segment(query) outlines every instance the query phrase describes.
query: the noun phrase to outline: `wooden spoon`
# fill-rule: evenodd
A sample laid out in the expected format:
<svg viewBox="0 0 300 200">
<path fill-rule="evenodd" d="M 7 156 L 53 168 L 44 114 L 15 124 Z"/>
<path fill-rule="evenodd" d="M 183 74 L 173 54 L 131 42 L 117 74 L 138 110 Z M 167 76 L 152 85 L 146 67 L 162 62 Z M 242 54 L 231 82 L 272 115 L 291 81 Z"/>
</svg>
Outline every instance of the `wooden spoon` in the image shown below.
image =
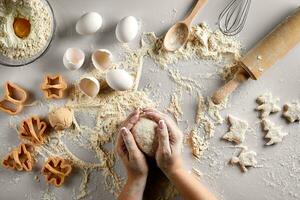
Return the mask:
<svg viewBox="0 0 300 200">
<path fill-rule="evenodd" d="M 186 17 L 187 18 L 183 21 L 178 22 L 172 26 L 166 34 L 164 40 L 163 45 L 164 43 L 164 48 L 168 51 L 173 51 L 177 50 L 184 45 L 187 41 L 189 34 L 190 25 L 197 14 L 200 10 L 206 4 L 207 0 L 198 0 L 198 1 L 191 13 Z"/>
</svg>

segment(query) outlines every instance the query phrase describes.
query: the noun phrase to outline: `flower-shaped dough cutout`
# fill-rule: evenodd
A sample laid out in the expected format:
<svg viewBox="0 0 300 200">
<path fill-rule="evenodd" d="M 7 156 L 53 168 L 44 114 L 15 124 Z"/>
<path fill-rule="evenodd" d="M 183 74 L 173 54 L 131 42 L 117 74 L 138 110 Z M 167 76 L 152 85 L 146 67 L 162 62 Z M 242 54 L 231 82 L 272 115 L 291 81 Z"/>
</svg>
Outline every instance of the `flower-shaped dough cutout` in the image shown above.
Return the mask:
<svg viewBox="0 0 300 200">
<path fill-rule="evenodd" d="M 269 120 L 265 119 L 262 122 L 263 130 L 267 132 L 267 135 L 266 133 L 265 138 L 270 139 L 268 143 L 265 144 L 268 145 L 272 145 L 277 143 L 282 142 L 283 138 L 289 134 L 285 132 L 282 132 L 282 127 L 278 126 L 275 126 L 275 124 Z"/>
<path fill-rule="evenodd" d="M 50 157 L 46 162 L 43 167 L 42 170 L 42 174 L 44 175 L 47 182 L 54 185 L 54 186 L 58 187 L 62 186 L 64 182 L 66 177 L 71 173 L 72 169 L 72 168 L 71 164 L 66 161 L 65 159 L 57 157 Z"/>
<path fill-rule="evenodd" d="M 261 113 L 260 117 L 263 119 L 270 115 L 271 113 L 275 113 L 281 111 L 281 109 L 278 105 L 279 101 L 279 98 L 274 98 L 272 94 L 271 93 L 267 93 L 258 97 L 256 101 L 260 105 L 255 109 L 262 112 Z"/>
<path fill-rule="evenodd" d="M 295 102 L 297 101 L 291 103 L 287 103 L 286 105 L 284 105 L 283 113 L 283 117 L 284 117 L 291 123 L 298 121 L 300 124 L 300 102 Z"/>
<path fill-rule="evenodd" d="M 30 146 L 25 144 L 21 144 L 16 148 L 14 149 L 3 159 L 2 164 L 5 168 L 12 169 L 20 171 L 26 170 L 24 171 L 31 171 L 32 169 L 33 163 L 33 159 L 30 152 L 29 148 Z"/>
<path fill-rule="evenodd" d="M 238 119 L 237 118 L 230 115 L 229 114 L 228 119 L 230 125 L 230 129 L 229 130 L 222 138 L 231 142 L 236 142 L 234 143 L 239 144 L 245 141 L 245 135 L 248 128 L 248 123 L 245 121 Z"/>
<path fill-rule="evenodd" d="M 253 151 L 250 151 L 246 148 L 248 147 L 244 147 L 240 153 L 236 158 L 236 156 L 231 158 L 230 163 L 233 164 L 239 164 L 243 172 L 247 172 L 249 170 L 246 168 L 251 167 L 255 167 L 257 164 L 258 163 L 256 159 L 257 153 Z"/>
<path fill-rule="evenodd" d="M 64 92 L 67 88 L 67 84 L 64 80 L 61 75 L 57 75 L 51 76 L 52 75 L 47 75 L 44 80 L 43 84 L 41 85 L 41 89 L 42 89 L 46 98 L 51 99 L 59 99 L 63 98 L 64 94 Z"/>
<path fill-rule="evenodd" d="M 38 116 L 34 116 L 30 118 L 25 120 L 22 122 L 20 127 L 19 134 L 20 138 L 25 139 L 31 142 L 36 145 L 43 144 L 44 140 L 44 136 L 47 126 L 46 122 L 42 121 Z"/>
</svg>

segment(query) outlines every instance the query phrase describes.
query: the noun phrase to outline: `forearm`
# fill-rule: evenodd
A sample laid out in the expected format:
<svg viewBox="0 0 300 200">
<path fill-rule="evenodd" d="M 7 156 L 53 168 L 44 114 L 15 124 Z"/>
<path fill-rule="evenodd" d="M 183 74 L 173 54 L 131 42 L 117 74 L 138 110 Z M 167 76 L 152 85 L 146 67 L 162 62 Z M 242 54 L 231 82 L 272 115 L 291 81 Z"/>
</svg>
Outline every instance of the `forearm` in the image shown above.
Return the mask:
<svg viewBox="0 0 300 200">
<path fill-rule="evenodd" d="M 128 179 L 121 193 L 118 198 L 118 200 L 142 200 L 147 178 L 134 179 L 128 178 Z"/>
<path fill-rule="evenodd" d="M 175 186 L 184 199 L 189 200 L 217 200 L 215 196 L 202 184 L 192 175 L 188 173 L 188 171 L 184 169 L 179 169 L 169 174 L 168 175 L 168 176 L 171 181 Z"/>
</svg>

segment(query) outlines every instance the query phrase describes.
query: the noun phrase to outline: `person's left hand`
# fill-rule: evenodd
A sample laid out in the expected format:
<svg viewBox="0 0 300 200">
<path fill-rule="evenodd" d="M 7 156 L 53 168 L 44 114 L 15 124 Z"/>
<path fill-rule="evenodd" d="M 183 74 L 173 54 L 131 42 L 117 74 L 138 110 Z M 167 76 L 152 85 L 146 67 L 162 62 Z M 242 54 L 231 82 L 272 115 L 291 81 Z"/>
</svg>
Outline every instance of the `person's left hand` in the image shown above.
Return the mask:
<svg viewBox="0 0 300 200">
<path fill-rule="evenodd" d="M 140 110 L 138 109 L 128 116 L 128 118 L 123 122 L 122 127 L 119 132 L 116 145 L 116 150 L 122 161 L 127 171 L 128 179 L 127 181 L 136 181 L 134 180 L 143 181 L 147 182 L 146 181 L 148 174 L 148 167 L 145 156 L 138 147 L 133 136 L 131 132 L 131 130 L 135 124 L 136 124 L 139 119 L 140 115 Z"/>
</svg>

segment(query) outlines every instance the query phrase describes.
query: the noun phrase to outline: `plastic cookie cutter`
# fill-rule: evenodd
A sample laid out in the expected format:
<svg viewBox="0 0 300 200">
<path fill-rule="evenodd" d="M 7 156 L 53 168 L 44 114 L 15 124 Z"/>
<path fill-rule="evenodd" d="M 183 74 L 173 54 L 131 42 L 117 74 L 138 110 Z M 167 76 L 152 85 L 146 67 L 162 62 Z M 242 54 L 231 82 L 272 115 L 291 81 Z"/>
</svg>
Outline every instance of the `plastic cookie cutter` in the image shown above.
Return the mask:
<svg viewBox="0 0 300 200">
<path fill-rule="evenodd" d="M 19 171 L 31 171 L 32 169 L 33 163 L 33 159 L 30 152 L 29 148 L 30 146 L 25 144 L 21 144 L 16 148 L 14 149 L 3 159 L 2 164 L 5 168 L 11 169 Z"/>
<path fill-rule="evenodd" d="M 21 112 L 24 106 L 24 104 L 27 99 L 27 93 L 24 89 L 17 85 L 13 83 L 9 82 L 8 81 L 5 85 L 5 92 L 3 100 L 0 101 L 0 110 L 7 113 L 11 115 L 15 115 Z"/>
<path fill-rule="evenodd" d="M 72 167 L 70 163 L 66 160 L 62 158 L 58 157 L 50 157 L 46 162 L 43 167 L 42 170 L 42 174 L 44 175 L 47 182 L 54 185 L 54 186 L 58 187 L 62 186 L 64 182 L 66 177 L 71 173 L 72 169 Z"/>
<path fill-rule="evenodd" d="M 19 136 L 21 139 L 25 139 L 31 142 L 36 145 L 43 144 L 44 140 L 44 136 L 47 126 L 46 122 L 42 121 L 38 116 L 34 116 L 30 118 L 23 121 L 22 122 L 20 126 L 19 135 Z"/>
<path fill-rule="evenodd" d="M 64 92 L 67 88 L 67 84 L 64 80 L 61 75 L 46 75 L 43 83 L 41 86 L 42 91 L 43 89 L 44 94 L 47 99 L 59 99 L 63 98 L 64 94 Z"/>
</svg>

